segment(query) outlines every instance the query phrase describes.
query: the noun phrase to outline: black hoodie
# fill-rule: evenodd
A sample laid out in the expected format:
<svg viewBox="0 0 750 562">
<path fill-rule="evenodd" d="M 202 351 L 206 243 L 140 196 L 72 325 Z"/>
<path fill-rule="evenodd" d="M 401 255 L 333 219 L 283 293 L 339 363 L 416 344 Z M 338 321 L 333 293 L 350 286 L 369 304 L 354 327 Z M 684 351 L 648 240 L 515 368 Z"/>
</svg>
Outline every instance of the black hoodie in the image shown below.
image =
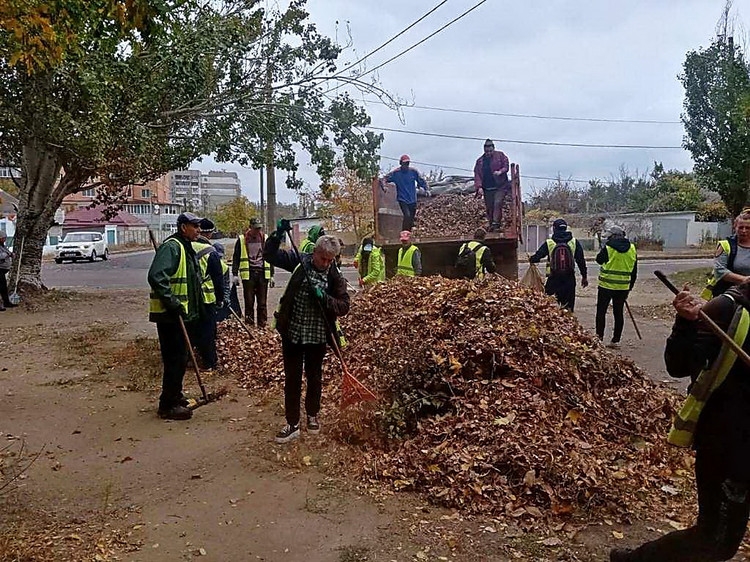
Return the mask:
<svg viewBox="0 0 750 562">
<path fill-rule="evenodd" d="M 609 257 L 607 247 L 608 246 L 614 249 L 620 253 L 626 253 L 631 248 L 631 243 L 627 238 L 618 236 L 609 238 L 604 246 L 596 257 L 596 262 L 601 265 L 605 264 L 609 261 Z M 629 289 L 631 291 L 637 278 L 637 259 L 631 274 L 630 285 Z"/>
</svg>

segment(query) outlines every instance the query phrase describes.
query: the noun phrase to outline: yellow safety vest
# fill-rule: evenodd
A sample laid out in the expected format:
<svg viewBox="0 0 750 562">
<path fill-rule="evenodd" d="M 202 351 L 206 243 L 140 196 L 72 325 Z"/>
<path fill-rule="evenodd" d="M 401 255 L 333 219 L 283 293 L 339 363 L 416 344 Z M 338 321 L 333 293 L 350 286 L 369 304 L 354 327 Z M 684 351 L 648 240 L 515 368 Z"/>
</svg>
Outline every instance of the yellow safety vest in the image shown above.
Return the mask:
<svg viewBox="0 0 750 562">
<path fill-rule="evenodd" d="M 200 242 L 192 242 L 192 246 L 196 254 L 200 269 L 201 286 L 202 290 L 204 304 L 216 304 L 215 286 L 208 272 L 208 262 L 210 253 L 216 250 L 211 244 Z"/>
<path fill-rule="evenodd" d="M 473 251 L 475 252 L 476 262 L 476 272 L 475 276 L 480 279 L 484 278 L 485 274 L 484 269 L 482 266 L 482 260 L 484 252 L 487 250 L 487 247 L 480 243 L 476 241 L 471 241 L 462 245 L 459 250 L 459 255 L 461 255 L 464 251 L 467 246 Z"/>
<path fill-rule="evenodd" d="M 723 343 L 719 354 L 709 369 L 705 369 L 701 372 L 692 386 L 688 397 L 675 417 L 667 439 L 670 444 L 680 447 L 690 447 L 694 439 L 694 434 L 701 411 L 713 392 L 723 383 L 734 364 L 737 357 L 728 344 Z M 750 313 L 741 305 L 735 314 L 727 332 L 741 348 L 744 344 L 750 325 Z"/>
<path fill-rule="evenodd" d="M 552 252 L 557 244 L 553 239 L 547 239 L 546 242 L 548 249 L 548 257 L 546 267 L 546 275 L 549 277 L 551 273 L 550 261 L 552 256 Z M 567 243 L 575 259 L 576 243 L 576 239 L 571 237 L 571 240 Z"/>
<path fill-rule="evenodd" d="M 397 272 L 396 273 L 397 276 L 408 276 L 412 277 L 416 275 L 413 266 L 412 259 L 413 255 L 418 249 L 415 245 L 411 245 L 405 252 L 403 247 L 399 249 L 398 254 Z"/>
<path fill-rule="evenodd" d="M 176 239 L 170 238 L 165 240 L 164 244 L 171 243 L 177 244 L 180 250 L 180 259 L 177 270 L 170 278 L 170 285 L 172 294 L 180 301 L 186 316 L 189 312 L 186 253 L 182 244 Z M 153 291 L 150 293 L 149 306 L 149 313 L 156 314 L 161 314 L 167 311 L 161 299 L 153 292 Z"/>
<path fill-rule="evenodd" d="M 302 253 L 306 253 L 310 254 L 313 253 L 315 247 L 315 243 L 310 240 L 309 238 L 305 238 L 300 245 L 300 252 Z"/>
<path fill-rule="evenodd" d="M 719 281 L 716 277 L 715 272 L 712 271 L 709 275 L 706 286 L 701 293 L 702 298 L 707 301 L 713 299 L 713 292 L 714 288 Z M 720 247 L 727 256 L 731 256 L 731 246 L 729 240 L 721 240 L 718 244 L 717 249 Z"/>
<path fill-rule="evenodd" d="M 358 265 L 358 272 L 360 276 L 366 284 L 374 284 L 385 281 L 386 277 L 385 264 L 385 258 L 380 247 L 374 245 L 369 258 L 367 271 L 363 272 L 361 268 L 361 263 L 363 250 L 361 244 L 355 257 L 355 261 Z M 377 267 L 377 272 L 375 271 Z"/>
<path fill-rule="evenodd" d="M 241 250 L 239 267 L 238 270 L 240 279 L 245 280 L 249 280 L 249 274 L 250 268 L 249 263 L 249 259 L 247 251 L 247 247 L 245 243 L 244 236 L 240 235 L 237 242 L 240 246 Z M 271 279 L 271 268 L 270 263 L 264 261 L 264 276 L 266 280 Z M 267 236 L 265 236 L 263 240 L 267 240 Z"/>
<path fill-rule="evenodd" d="M 606 246 L 608 257 L 607 263 L 601 266 L 598 278 L 598 286 L 604 288 L 612 290 L 629 290 L 631 275 L 635 266 L 637 257 L 635 246 L 631 243 L 630 247 L 627 252 L 623 253 L 619 252 L 610 246 Z"/>
</svg>

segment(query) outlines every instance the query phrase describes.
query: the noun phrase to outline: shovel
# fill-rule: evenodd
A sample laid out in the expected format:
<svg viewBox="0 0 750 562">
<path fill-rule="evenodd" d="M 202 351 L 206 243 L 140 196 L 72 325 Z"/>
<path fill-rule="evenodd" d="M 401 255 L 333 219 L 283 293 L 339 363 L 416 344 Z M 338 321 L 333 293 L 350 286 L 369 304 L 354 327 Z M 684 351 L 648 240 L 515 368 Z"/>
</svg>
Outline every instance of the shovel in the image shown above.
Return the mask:
<svg viewBox="0 0 750 562">
<path fill-rule="evenodd" d="M 17 305 L 21 302 L 21 298 L 17 291 L 18 291 L 18 285 L 20 277 L 20 273 L 23 250 L 25 238 L 21 238 L 20 250 L 19 251 L 18 265 L 15 282 L 13 293 L 9 296 L 9 300 L 13 305 Z"/>
</svg>

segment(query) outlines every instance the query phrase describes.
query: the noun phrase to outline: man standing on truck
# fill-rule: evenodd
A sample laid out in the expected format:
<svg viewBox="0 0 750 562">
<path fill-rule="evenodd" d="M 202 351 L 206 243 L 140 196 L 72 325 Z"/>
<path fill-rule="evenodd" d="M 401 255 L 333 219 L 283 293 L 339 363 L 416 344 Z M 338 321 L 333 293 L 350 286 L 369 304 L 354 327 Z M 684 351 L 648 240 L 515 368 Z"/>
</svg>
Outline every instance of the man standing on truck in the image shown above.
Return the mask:
<svg viewBox="0 0 750 562">
<path fill-rule="evenodd" d="M 422 276 L 422 271 L 421 253 L 418 247 L 411 243 L 411 231 L 405 230 L 400 233 L 400 241 L 402 245 L 398 252 L 398 256 L 396 276 Z"/>
<path fill-rule="evenodd" d="M 587 271 L 583 250 L 580 244 L 567 229 L 567 222 L 561 218 L 553 221 L 553 233 L 550 239 L 546 240 L 529 260 L 532 263 L 538 263 L 544 258 L 548 258 L 547 269 L 547 280 L 545 286 L 545 292 L 549 295 L 555 295 L 560 306 L 568 309 L 572 312 L 574 308 L 576 283 L 574 263 L 578 265 L 581 276 L 581 286 L 584 288 L 588 286 Z"/>
<path fill-rule="evenodd" d="M 397 199 L 403 215 L 402 227 L 402 231 L 411 231 L 413 227 L 417 203 L 417 187 L 422 188 L 427 196 L 431 196 L 431 193 L 425 180 L 418 170 L 410 167 L 410 158 L 407 154 L 400 157 L 400 167 L 390 172 L 381 180 L 380 184 L 383 191 L 387 191 L 386 184 L 391 183 L 396 184 L 396 191 Z"/>
<path fill-rule="evenodd" d="M 489 223 L 489 232 L 502 231 L 502 221 L 503 207 L 506 197 L 510 192 L 510 182 L 508 178 L 509 161 L 506 155 L 501 151 L 495 151 L 493 140 L 487 139 L 484 144 L 484 154 L 477 159 L 474 169 L 475 197 L 480 198 L 480 190 L 483 190 L 487 219 Z"/>
</svg>

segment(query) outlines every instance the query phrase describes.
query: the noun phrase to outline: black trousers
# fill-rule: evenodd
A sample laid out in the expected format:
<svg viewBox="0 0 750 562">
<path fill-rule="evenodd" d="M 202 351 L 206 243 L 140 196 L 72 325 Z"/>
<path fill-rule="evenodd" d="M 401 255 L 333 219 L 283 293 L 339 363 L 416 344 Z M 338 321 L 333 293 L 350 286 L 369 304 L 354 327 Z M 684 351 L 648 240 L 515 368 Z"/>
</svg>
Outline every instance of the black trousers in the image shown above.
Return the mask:
<svg viewBox="0 0 750 562">
<path fill-rule="evenodd" d="M 614 322 L 614 328 L 612 341 L 619 342 L 621 338 L 624 325 L 624 306 L 629 293 L 627 290 L 615 290 L 599 287 L 598 291 L 596 309 L 596 332 L 599 338 L 603 340 L 606 322 L 606 317 L 610 301 L 613 303 Z"/>
<path fill-rule="evenodd" d="M 545 291 L 547 295 L 554 295 L 561 306 L 572 311 L 574 310 L 575 302 L 576 281 L 575 276 L 571 275 L 560 278 L 552 276 L 548 277 L 545 286 Z"/>
<path fill-rule="evenodd" d="M 197 350 L 204 363 L 204 368 L 212 369 L 216 367 L 218 363 L 216 347 L 216 305 L 207 303 L 204 307 L 204 314 L 198 321 L 192 322 L 192 326 L 189 332 L 191 341 L 193 345 Z"/>
<path fill-rule="evenodd" d="M 0 300 L 2 301 L 0 304 L 7 306 L 10 304 L 7 282 L 6 277 L 8 270 L 0 269 Z"/>
<path fill-rule="evenodd" d="M 715 562 L 729 560 L 737 552 L 745 533 L 750 512 L 750 474 L 746 474 L 739 480 L 730 478 L 726 460 L 722 455 L 710 454 L 699 449 L 696 454 L 696 463 L 695 467 L 699 506 L 699 513 L 696 525 L 685 530 L 673 532 L 639 547 L 630 555 L 629 560 L 633 562 Z"/>
<path fill-rule="evenodd" d="M 256 302 L 257 304 L 257 325 L 260 327 L 266 327 L 268 317 L 267 308 L 268 280 L 266 279 L 264 270 L 250 269 L 249 274 L 249 280 L 242 280 L 243 288 L 243 294 L 245 309 L 245 319 L 247 323 L 254 324 L 255 315 L 254 310 Z"/>
<path fill-rule="evenodd" d="M 300 406 L 303 370 L 307 380 L 307 386 L 305 400 L 305 411 L 308 416 L 317 416 L 319 412 L 322 389 L 322 365 L 326 350 L 326 344 L 298 344 L 294 343 L 286 337 L 282 337 L 282 351 L 285 375 L 285 384 L 284 388 L 285 400 L 285 414 L 287 423 L 293 426 L 298 424 L 300 420 Z"/>
<path fill-rule="evenodd" d="M 188 359 L 188 348 L 178 322 L 158 322 L 156 323 L 163 365 L 162 390 L 159 401 L 159 409 L 169 409 L 179 404 L 183 398 L 182 390 L 184 377 Z M 194 330 L 193 322 L 189 322 L 185 324 L 189 333 Z"/>
<path fill-rule="evenodd" d="M 399 205 L 401 209 L 403 215 L 402 226 L 402 231 L 411 231 L 413 227 L 415 218 L 417 205 L 416 203 L 410 204 L 400 201 L 399 200 Z"/>
</svg>

